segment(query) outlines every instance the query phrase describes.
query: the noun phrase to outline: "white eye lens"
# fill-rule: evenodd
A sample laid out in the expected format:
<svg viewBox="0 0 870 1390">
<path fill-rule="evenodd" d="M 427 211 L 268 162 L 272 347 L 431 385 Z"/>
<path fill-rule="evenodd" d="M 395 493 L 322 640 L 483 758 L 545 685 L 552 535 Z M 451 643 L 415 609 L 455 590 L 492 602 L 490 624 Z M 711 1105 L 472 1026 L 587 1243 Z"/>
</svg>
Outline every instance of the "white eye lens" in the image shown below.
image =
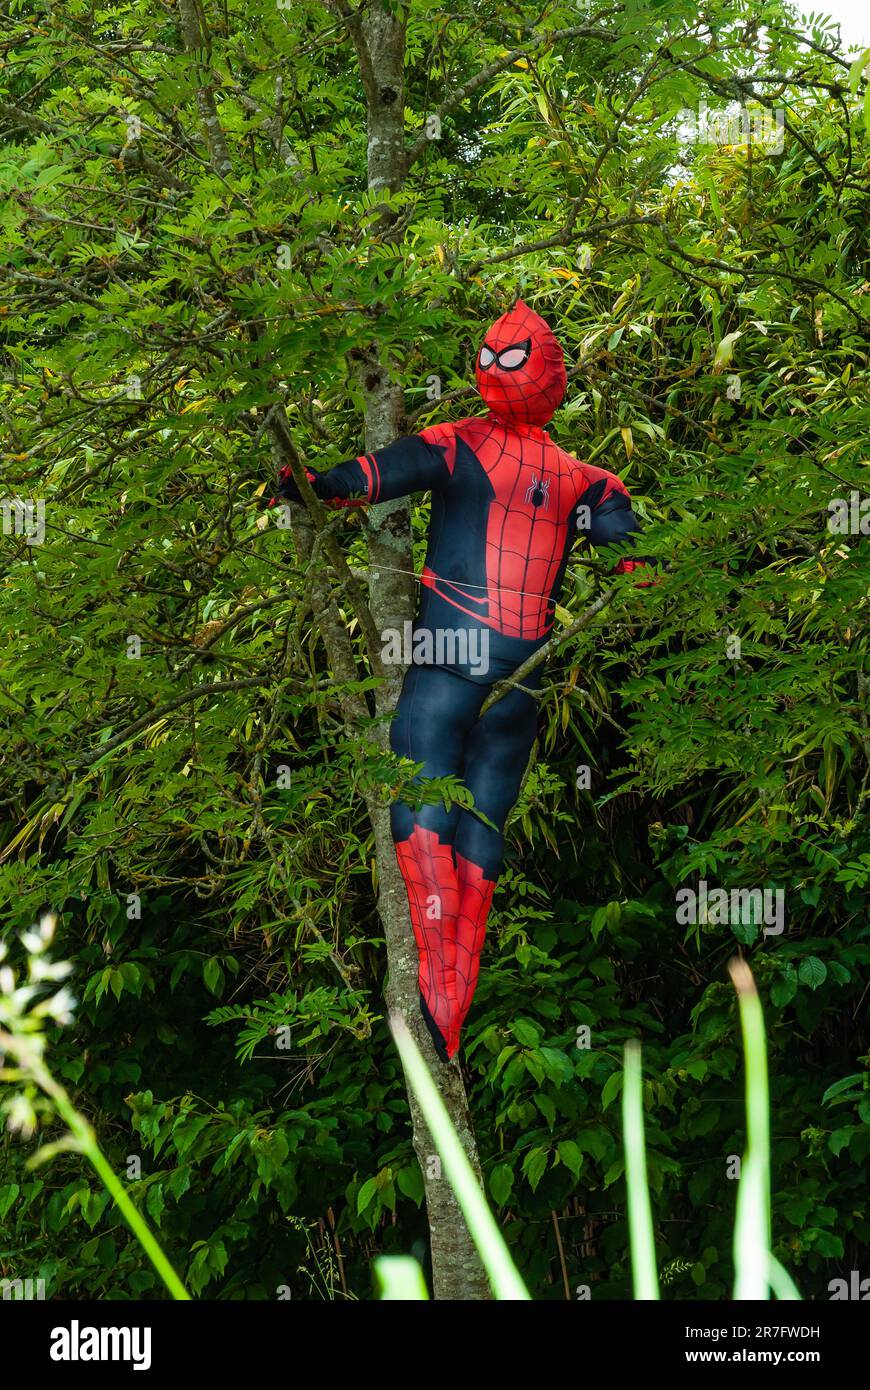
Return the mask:
<svg viewBox="0 0 870 1390">
<path fill-rule="evenodd" d="M 489 347 L 483 346 L 480 351 L 479 360 L 479 365 L 483 368 L 487 368 L 492 365 L 495 359 L 495 355 Z"/>
<path fill-rule="evenodd" d="M 508 349 L 499 354 L 499 365 L 508 370 L 517 368 L 525 362 L 528 356 L 528 349 L 524 346 L 517 346 Z"/>
</svg>

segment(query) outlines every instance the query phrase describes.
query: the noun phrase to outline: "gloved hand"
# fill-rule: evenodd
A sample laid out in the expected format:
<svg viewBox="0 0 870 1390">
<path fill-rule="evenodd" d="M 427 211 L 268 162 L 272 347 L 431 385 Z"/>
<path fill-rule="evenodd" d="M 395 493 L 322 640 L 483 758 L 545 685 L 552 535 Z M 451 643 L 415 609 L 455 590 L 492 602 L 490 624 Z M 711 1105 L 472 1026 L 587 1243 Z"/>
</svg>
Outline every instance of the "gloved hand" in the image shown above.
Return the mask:
<svg viewBox="0 0 870 1390">
<path fill-rule="evenodd" d="M 278 479 L 278 489 L 276 495 L 270 499 L 269 507 L 275 506 L 279 501 L 300 503 L 302 499 L 289 465 L 284 465 L 280 471 Z M 317 475 L 314 471 L 306 467 L 305 472 L 308 479 L 312 484 Z"/>
<path fill-rule="evenodd" d="M 644 570 L 648 564 L 647 560 L 641 557 L 633 558 L 622 557 L 614 568 L 613 574 L 626 574 Z M 652 587 L 660 582 L 660 577 L 649 579 L 638 579 L 634 587 Z"/>
</svg>

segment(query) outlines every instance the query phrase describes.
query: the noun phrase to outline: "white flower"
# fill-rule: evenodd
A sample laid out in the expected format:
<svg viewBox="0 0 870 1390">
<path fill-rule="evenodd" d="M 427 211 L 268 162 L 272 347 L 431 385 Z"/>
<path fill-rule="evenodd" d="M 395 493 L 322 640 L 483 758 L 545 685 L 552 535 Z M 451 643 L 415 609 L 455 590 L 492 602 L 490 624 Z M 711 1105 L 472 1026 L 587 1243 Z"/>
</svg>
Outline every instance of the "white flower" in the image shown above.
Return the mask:
<svg viewBox="0 0 870 1390">
<path fill-rule="evenodd" d="M 57 924 L 57 916 L 53 913 L 47 913 L 41 919 L 39 925 L 39 932 L 42 939 L 46 945 L 50 945 L 54 936 Z"/>
<path fill-rule="evenodd" d="M 11 994 L 11 1004 L 13 1013 L 17 1012 L 20 1015 L 24 1014 L 32 999 L 36 997 L 40 992 L 38 986 L 31 984 L 20 986 Z"/>
<path fill-rule="evenodd" d="M 21 940 L 29 954 L 34 955 L 40 954 L 50 945 L 55 933 L 57 919 L 54 913 L 48 913 L 43 916 L 35 929 L 21 934 Z"/>
<path fill-rule="evenodd" d="M 7 1117 L 7 1126 L 10 1131 L 20 1133 L 23 1138 L 29 1138 L 34 1132 L 36 1128 L 36 1113 L 30 1100 L 24 1094 L 17 1094 L 5 1106 Z"/>
<path fill-rule="evenodd" d="M 58 1023 L 65 1024 L 71 1023 L 73 1019 L 73 1010 L 76 1006 L 77 1000 L 68 988 L 64 987 L 40 1006 L 40 1012 L 48 1012 Z"/>
<path fill-rule="evenodd" d="M 60 962 L 52 963 L 48 959 L 36 958 L 30 960 L 30 978 L 33 983 L 47 980 L 58 981 L 63 979 L 73 972 L 74 968 L 73 964 L 69 962 Z"/>
</svg>

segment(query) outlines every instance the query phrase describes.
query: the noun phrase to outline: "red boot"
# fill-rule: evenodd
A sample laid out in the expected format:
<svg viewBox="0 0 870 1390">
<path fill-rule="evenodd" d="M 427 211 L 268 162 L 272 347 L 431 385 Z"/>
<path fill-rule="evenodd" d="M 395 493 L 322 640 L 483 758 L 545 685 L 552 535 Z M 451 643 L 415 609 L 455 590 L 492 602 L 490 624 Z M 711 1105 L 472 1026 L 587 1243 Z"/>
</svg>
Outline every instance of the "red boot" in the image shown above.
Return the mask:
<svg viewBox="0 0 870 1390">
<path fill-rule="evenodd" d="M 458 1047 L 460 1031 L 471 1005 L 477 982 L 487 920 L 496 883 L 485 878 L 481 868 L 457 853 L 456 866 L 459 889 L 459 908 L 456 925 L 455 952 L 456 1003 L 451 1021 L 451 1057 Z"/>
<path fill-rule="evenodd" d="M 440 1060 L 447 1063 L 458 1047 L 458 1029 L 453 1037 L 457 994 L 456 955 L 456 921 L 459 904 L 459 888 L 452 846 L 442 843 L 435 832 L 415 826 L 409 839 L 396 843 L 397 860 L 407 889 L 411 920 L 419 955 L 419 971 L 420 1007 Z"/>
</svg>

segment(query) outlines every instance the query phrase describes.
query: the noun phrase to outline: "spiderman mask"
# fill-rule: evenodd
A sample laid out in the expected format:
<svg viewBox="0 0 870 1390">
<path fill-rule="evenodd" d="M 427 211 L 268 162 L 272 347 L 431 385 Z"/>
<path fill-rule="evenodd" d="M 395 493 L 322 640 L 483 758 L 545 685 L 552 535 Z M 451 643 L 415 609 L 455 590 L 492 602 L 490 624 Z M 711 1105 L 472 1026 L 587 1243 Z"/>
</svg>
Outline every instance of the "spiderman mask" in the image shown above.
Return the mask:
<svg viewBox="0 0 870 1390">
<path fill-rule="evenodd" d="M 495 418 L 512 425 L 546 425 L 564 397 L 567 381 L 563 352 L 557 339 L 545 321 L 519 299 L 512 309 L 497 320 L 487 333 L 477 358 L 476 377 L 481 397 Z"/>
</svg>

